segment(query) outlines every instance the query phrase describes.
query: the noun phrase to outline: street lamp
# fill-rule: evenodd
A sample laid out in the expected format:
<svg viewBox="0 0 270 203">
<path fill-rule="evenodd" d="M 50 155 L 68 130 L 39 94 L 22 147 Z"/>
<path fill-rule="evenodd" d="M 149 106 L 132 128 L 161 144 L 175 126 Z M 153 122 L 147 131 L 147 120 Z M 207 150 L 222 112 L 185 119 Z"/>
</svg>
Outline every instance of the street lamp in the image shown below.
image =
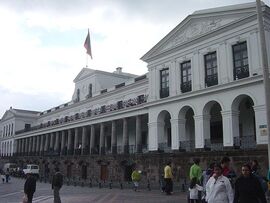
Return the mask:
<svg viewBox="0 0 270 203">
<path fill-rule="evenodd" d="M 258 20 L 259 29 L 260 39 L 262 58 L 263 78 L 264 89 L 265 95 L 265 106 L 266 110 L 267 126 L 268 146 L 268 165 L 270 169 L 270 137 L 269 133 L 270 121 L 270 90 L 269 71 L 268 62 L 266 45 L 265 34 L 263 22 L 262 12 L 261 5 L 261 0 L 256 0 L 256 4 Z"/>
</svg>

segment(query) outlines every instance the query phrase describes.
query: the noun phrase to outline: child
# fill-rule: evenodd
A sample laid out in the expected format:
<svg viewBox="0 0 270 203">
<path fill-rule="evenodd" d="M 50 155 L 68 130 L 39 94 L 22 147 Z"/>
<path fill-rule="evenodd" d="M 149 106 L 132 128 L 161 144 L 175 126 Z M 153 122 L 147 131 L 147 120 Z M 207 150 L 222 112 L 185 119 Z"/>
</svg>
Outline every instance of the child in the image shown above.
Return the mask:
<svg viewBox="0 0 270 203">
<path fill-rule="evenodd" d="M 203 191 L 203 187 L 197 184 L 197 180 L 195 176 L 194 179 L 193 177 L 190 183 L 189 191 L 189 195 L 190 203 L 199 203 L 199 197 L 198 195 L 199 191 Z"/>
</svg>

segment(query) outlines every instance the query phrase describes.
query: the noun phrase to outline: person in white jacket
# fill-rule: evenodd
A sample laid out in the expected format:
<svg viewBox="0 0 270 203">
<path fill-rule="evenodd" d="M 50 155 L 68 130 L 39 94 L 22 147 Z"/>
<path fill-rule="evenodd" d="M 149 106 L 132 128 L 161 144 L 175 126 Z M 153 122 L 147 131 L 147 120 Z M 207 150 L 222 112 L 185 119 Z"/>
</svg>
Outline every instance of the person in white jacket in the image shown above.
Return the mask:
<svg viewBox="0 0 270 203">
<path fill-rule="evenodd" d="M 233 191 L 231 185 L 231 184 L 228 178 L 222 175 L 222 168 L 220 164 L 215 164 L 214 168 L 214 172 L 213 176 L 209 179 L 206 185 L 206 201 L 209 203 L 233 203 Z"/>
</svg>

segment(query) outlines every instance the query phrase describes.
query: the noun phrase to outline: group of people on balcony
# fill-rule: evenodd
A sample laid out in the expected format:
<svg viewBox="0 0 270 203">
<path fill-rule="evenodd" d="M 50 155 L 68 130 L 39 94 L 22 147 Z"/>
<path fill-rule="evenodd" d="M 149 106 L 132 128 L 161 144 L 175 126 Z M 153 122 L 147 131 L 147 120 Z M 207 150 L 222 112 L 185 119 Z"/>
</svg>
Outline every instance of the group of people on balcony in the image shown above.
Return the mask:
<svg viewBox="0 0 270 203">
<path fill-rule="evenodd" d="M 241 172 L 240 176 L 236 178 L 236 174 L 230 167 L 230 159 L 224 156 L 220 163 L 212 163 L 207 170 L 203 171 L 199 165 L 200 163 L 200 159 L 194 159 L 194 164 L 191 166 L 189 175 L 190 177 L 190 182 L 188 199 L 189 203 L 222 203 L 267 203 L 265 194 L 268 190 L 267 186 L 267 182 L 260 176 L 259 171 L 259 166 L 257 161 L 255 160 L 250 164 L 243 164 L 241 168 Z"/>
</svg>

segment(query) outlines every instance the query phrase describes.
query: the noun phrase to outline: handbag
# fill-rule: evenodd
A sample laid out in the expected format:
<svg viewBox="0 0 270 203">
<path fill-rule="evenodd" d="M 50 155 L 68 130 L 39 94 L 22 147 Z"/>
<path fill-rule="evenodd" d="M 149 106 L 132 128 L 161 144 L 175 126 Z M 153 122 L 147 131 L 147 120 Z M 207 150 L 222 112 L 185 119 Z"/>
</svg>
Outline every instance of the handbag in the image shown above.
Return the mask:
<svg viewBox="0 0 270 203">
<path fill-rule="evenodd" d="M 26 194 L 24 194 L 22 201 L 22 203 L 28 203 L 28 199 Z"/>
</svg>

